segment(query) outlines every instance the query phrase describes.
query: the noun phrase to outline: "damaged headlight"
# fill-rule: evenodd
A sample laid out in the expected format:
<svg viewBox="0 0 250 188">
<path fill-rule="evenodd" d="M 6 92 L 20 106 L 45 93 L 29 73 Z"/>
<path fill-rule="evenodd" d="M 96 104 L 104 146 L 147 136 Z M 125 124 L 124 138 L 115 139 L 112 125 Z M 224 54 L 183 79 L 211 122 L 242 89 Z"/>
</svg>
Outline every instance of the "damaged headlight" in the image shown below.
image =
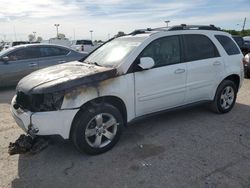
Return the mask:
<svg viewBox="0 0 250 188">
<path fill-rule="evenodd" d="M 60 109 L 63 101 L 64 95 L 64 93 L 62 92 L 42 94 L 35 94 L 27 95 L 22 92 L 18 92 L 17 95 L 16 101 L 16 105 L 21 107 L 21 108 L 29 110 L 33 112 L 50 111 L 55 111 Z"/>
<path fill-rule="evenodd" d="M 33 99 L 35 106 L 34 104 L 35 109 L 33 110 L 40 111 L 52 111 L 59 110 L 61 107 L 63 101 L 64 95 L 65 94 L 59 93 L 54 93 L 52 94 L 41 94 L 41 96 L 34 96 Z"/>
</svg>

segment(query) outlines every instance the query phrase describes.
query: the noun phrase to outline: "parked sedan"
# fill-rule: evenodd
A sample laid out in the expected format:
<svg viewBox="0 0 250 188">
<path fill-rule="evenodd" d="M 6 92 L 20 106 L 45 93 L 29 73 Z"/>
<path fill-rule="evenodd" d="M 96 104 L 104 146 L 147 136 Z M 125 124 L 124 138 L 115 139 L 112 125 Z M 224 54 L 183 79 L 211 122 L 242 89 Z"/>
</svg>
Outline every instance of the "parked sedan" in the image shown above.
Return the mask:
<svg viewBox="0 0 250 188">
<path fill-rule="evenodd" d="M 14 85 L 23 77 L 36 70 L 47 67 L 53 65 L 59 64 L 71 61 L 79 60 L 87 56 L 87 53 L 80 53 L 68 48 L 61 46 L 57 45 L 41 44 L 30 44 L 26 45 L 22 45 L 10 48 L 7 50 L 0 52 L 0 87 L 10 86 Z"/>
</svg>

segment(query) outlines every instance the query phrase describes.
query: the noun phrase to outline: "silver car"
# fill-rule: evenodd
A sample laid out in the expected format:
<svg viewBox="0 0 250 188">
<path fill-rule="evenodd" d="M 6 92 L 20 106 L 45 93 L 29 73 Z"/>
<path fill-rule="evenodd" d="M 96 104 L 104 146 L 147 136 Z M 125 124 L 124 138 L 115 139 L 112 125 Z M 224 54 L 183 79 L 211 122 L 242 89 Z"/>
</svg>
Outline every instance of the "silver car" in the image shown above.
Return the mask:
<svg viewBox="0 0 250 188">
<path fill-rule="evenodd" d="M 79 60 L 87 56 L 87 53 L 80 53 L 68 48 L 61 46 L 57 45 L 43 44 L 30 44 L 26 45 L 22 45 L 14 47 L 4 51 L 0 51 L 0 87 L 10 86 L 14 85 L 23 77 L 36 70 L 47 67 L 53 65 L 64 63 L 66 62 Z"/>
</svg>

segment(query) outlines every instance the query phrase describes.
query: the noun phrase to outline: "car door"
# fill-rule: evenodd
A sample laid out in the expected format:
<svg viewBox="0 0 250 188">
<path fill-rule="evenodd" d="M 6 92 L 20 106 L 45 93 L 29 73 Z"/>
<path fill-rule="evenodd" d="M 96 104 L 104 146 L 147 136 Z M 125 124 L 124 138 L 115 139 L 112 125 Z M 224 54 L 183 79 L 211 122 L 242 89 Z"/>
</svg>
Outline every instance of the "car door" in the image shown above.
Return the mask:
<svg viewBox="0 0 250 188">
<path fill-rule="evenodd" d="M 4 62 L 2 60 L 0 63 L 0 75 L 1 85 L 3 86 L 12 85 L 18 82 L 21 78 L 38 69 L 38 58 L 40 54 L 38 49 L 34 47 L 23 47 L 25 48 L 17 49 L 5 55 L 8 57 L 8 60 Z"/>
<path fill-rule="evenodd" d="M 149 44 L 142 52 L 137 59 L 137 64 L 139 63 L 138 60 L 142 57 L 151 57 L 155 62 L 155 66 L 149 70 L 145 70 L 135 71 L 134 75 L 135 79 L 135 100 L 136 116 L 140 116 L 146 114 L 182 105 L 184 99 L 186 88 L 186 64 L 182 63 L 181 54 L 181 49 L 180 40 L 179 36 L 170 36 L 158 39 Z"/>
<path fill-rule="evenodd" d="M 39 60 L 39 68 L 44 68 L 50 66 L 64 63 L 70 61 L 68 54 L 71 52 L 68 49 L 54 46 L 40 46 L 41 59 L 40 57 Z"/>
<path fill-rule="evenodd" d="M 187 68 L 188 72 L 187 77 L 187 91 L 186 96 L 185 103 L 191 103 L 204 100 L 211 100 L 213 96 L 213 92 L 216 88 L 215 87 L 217 86 L 221 76 L 224 70 L 224 64 L 223 60 L 220 56 L 217 49 L 212 41 L 207 36 L 199 34 L 191 34 L 187 35 L 183 35 L 185 58 L 184 60 L 187 64 Z"/>
</svg>

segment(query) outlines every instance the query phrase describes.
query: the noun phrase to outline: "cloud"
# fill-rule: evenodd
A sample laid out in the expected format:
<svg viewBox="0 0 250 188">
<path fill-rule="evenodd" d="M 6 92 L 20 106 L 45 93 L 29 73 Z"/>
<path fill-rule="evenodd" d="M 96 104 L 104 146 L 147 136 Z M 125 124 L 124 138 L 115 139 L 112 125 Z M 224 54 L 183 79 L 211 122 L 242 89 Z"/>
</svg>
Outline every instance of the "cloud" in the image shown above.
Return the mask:
<svg viewBox="0 0 250 188">
<path fill-rule="evenodd" d="M 164 20 L 171 20 L 171 25 L 183 23 L 192 24 L 215 24 L 224 27 L 229 27 L 234 28 L 245 17 L 250 18 L 250 13 L 245 3 L 250 0 L 223 0 L 219 1 L 197 0 L 181 0 L 177 1 L 171 0 L 125 0 L 44 0 L 40 1 L 28 0 L 1 0 L 1 4 L 5 6 L 0 11 L 0 21 L 1 25 L 0 38 L 4 34 L 13 39 L 13 25 L 16 28 L 17 34 L 20 38 L 27 38 L 28 34 L 34 31 L 45 38 L 54 37 L 55 33 L 54 23 L 60 23 L 59 31 L 64 33 L 69 37 L 73 37 L 75 30 L 76 38 L 85 38 L 90 37 L 89 30 L 94 30 L 94 38 L 99 39 L 106 39 L 108 34 L 112 35 L 116 34 L 119 30 L 129 32 L 134 29 L 152 27 L 164 26 Z"/>
</svg>

